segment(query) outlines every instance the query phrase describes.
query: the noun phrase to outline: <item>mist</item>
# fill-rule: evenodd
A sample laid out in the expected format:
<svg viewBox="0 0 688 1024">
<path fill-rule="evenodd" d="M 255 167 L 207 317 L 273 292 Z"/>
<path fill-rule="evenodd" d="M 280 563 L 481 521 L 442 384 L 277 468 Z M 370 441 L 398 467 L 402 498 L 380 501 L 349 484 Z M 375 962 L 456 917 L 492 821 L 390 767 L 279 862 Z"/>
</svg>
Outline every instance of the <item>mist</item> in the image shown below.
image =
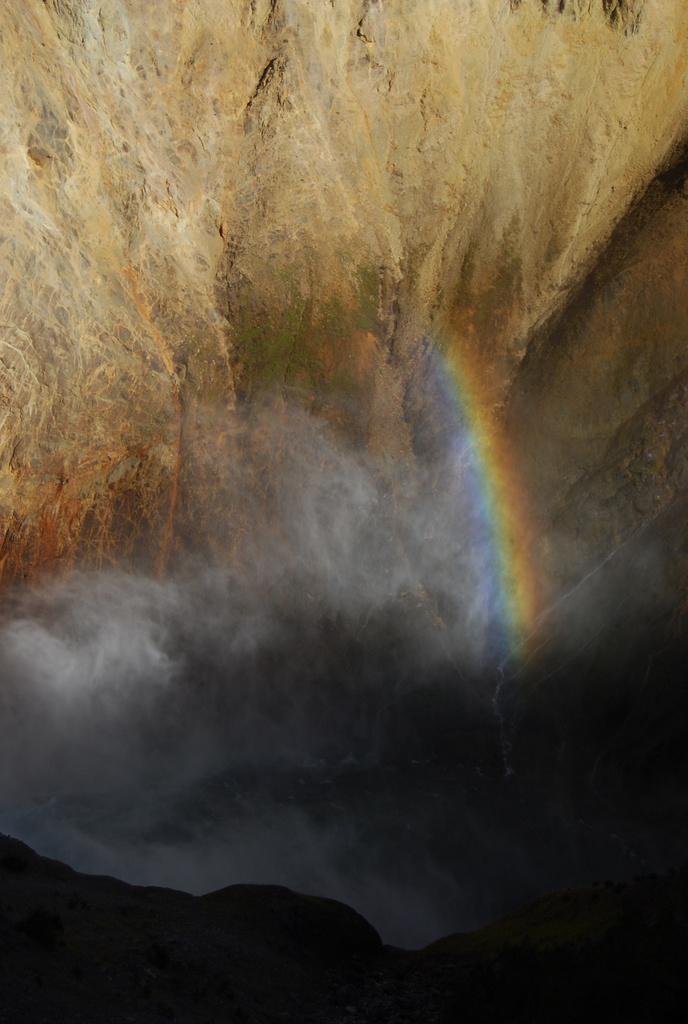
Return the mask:
<svg viewBox="0 0 688 1024">
<path fill-rule="evenodd" d="M 444 933 L 479 926 L 547 887 L 587 881 L 597 872 L 632 873 L 648 863 L 653 843 L 630 825 L 623 840 L 604 820 L 589 821 L 505 772 L 503 717 L 493 698 L 503 672 L 504 646 L 489 525 L 481 519 L 471 452 L 458 437 L 412 468 L 379 463 L 360 452 L 340 449 L 324 426 L 296 408 L 264 409 L 233 434 L 218 473 L 224 482 L 216 506 L 215 553 L 186 549 L 165 581 L 131 571 L 83 572 L 10 593 L 0 621 L 0 828 L 81 869 L 199 893 L 237 882 L 277 883 L 346 901 L 368 917 L 388 942 L 417 946 Z"/>
</svg>

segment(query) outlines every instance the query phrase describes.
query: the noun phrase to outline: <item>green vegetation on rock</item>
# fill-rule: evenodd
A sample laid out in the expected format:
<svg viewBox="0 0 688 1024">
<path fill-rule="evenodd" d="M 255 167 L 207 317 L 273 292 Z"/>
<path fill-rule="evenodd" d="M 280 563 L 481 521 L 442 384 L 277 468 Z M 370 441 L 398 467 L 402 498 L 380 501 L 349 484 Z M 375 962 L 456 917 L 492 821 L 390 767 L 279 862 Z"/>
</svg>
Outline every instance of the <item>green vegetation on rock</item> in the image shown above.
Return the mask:
<svg viewBox="0 0 688 1024">
<path fill-rule="evenodd" d="M 349 305 L 336 294 L 318 302 L 292 278 L 287 277 L 288 297 L 282 305 L 277 299 L 269 310 L 259 311 L 249 302 L 244 304 L 234 323 L 235 380 L 239 393 L 248 398 L 266 390 L 288 388 L 291 392 L 310 394 L 332 400 L 343 399 L 364 401 L 369 384 L 360 364 L 361 332 L 381 338 L 382 332 L 378 319 L 378 293 L 377 271 L 371 267 L 360 267 L 356 273 L 357 294 Z"/>
</svg>

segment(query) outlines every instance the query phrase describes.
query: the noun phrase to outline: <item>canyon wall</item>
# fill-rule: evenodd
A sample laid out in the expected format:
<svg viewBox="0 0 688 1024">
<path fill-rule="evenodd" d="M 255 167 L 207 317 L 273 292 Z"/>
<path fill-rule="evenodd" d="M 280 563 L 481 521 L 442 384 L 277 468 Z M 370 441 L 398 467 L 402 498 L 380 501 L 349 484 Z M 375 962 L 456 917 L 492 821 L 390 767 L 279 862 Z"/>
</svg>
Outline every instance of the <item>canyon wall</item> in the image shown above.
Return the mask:
<svg viewBox="0 0 688 1024">
<path fill-rule="evenodd" d="M 682 0 L 207 0 L 111 0 L 13 0 L 0 15 L 2 119 L 0 123 L 0 522 L 2 579 L 30 576 L 42 568 L 127 561 L 164 572 L 183 548 L 201 546 L 217 531 L 218 508 L 228 509 L 212 557 L 226 557 L 232 546 L 232 464 L 253 409 L 268 401 L 299 406 L 321 419 L 341 442 L 395 465 L 423 456 L 425 418 L 432 417 L 424 352 L 429 345 L 469 370 L 483 411 L 506 436 L 527 486 L 541 541 L 538 557 L 554 591 L 671 505 L 684 488 L 683 341 L 686 230 L 682 170 L 688 127 L 688 10 Z M 244 445 L 259 489 L 262 466 L 281 458 L 276 439 Z"/>
</svg>

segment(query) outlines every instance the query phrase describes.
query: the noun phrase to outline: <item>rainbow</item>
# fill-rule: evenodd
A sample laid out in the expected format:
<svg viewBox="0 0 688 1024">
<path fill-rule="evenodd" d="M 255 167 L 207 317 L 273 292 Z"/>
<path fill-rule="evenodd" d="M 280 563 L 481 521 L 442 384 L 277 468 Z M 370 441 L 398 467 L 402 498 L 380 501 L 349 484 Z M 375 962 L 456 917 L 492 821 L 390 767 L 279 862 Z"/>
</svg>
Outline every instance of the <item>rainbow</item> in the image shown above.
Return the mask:
<svg viewBox="0 0 688 1024">
<path fill-rule="evenodd" d="M 452 401 L 456 416 L 457 435 L 474 476 L 476 509 L 489 539 L 493 597 L 492 604 L 501 636 L 500 653 L 502 660 L 524 658 L 527 652 L 527 640 L 538 611 L 538 587 L 533 558 L 533 537 L 523 489 L 518 477 L 515 462 L 497 428 L 491 411 L 481 396 L 482 388 L 479 375 L 466 358 L 461 358 L 452 344 L 431 347 L 428 352 L 433 367 L 439 374 Z"/>
</svg>

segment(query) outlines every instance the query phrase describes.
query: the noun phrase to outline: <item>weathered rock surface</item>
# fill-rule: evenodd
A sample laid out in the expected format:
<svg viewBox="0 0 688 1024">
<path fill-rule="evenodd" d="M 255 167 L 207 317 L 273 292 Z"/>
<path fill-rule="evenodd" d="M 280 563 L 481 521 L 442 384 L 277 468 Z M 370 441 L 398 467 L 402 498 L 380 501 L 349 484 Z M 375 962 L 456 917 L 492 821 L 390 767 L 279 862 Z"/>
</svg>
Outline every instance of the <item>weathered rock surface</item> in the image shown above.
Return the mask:
<svg viewBox="0 0 688 1024">
<path fill-rule="evenodd" d="M 2 53 L 0 304 L 1 387 L 0 490 L 4 579 L 80 559 L 95 565 L 132 556 L 162 572 L 181 544 L 202 542 L 214 518 L 214 503 L 232 484 L 221 477 L 245 401 L 276 387 L 330 423 L 343 439 L 391 459 L 411 459 L 423 403 L 423 376 L 415 353 L 425 335 L 470 367 L 485 407 L 503 403 L 525 352 L 555 349 L 541 380 L 559 372 L 564 392 L 570 342 L 542 347 L 539 325 L 565 307 L 605 250 L 615 226 L 660 172 L 672 167 L 686 133 L 688 98 L 685 70 L 688 11 L 681 0 L 490 1 L 420 0 L 311 3 L 306 0 L 137 4 L 130 0 L 32 0 L 4 8 L 0 22 Z M 606 445 L 648 400 L 666 404 L 682 367 L 679 342 L 656 346 L 650 366 L 638 322 L 617 369 L 625 398 L 614 412 L 603 412 L 584 472 L 597 472 Z M 518 399 L 512 404 L 526 461 L 541 463 L 532 481 L 556 494 L 575 483 L 578 447 L 540 448 L 539 416 Z M 602 550 L 632 528 L 638 503 L 660 504 L 637 489 L 607 531 L 583 540 Z M 651 292 L 653 275 L 677 274 L 678 251 L 650 261 L 637 241 L 635 279 Z M 587 375 L 598 335 L 588 332 L 574 372 Z M 682 458 L 672 453 L 658 488 L 674 487 Z M 626 464 L 638 438 L 617 434 L 617 465 Z"/>
</svg>

